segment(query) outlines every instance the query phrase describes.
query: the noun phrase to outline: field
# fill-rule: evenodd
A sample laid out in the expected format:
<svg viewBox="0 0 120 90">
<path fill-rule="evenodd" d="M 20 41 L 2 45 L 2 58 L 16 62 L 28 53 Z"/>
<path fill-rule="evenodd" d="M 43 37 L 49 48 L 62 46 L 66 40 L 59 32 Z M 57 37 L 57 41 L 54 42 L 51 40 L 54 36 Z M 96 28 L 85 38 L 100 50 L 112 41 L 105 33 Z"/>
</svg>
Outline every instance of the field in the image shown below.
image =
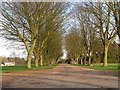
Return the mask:
<svg viewBox="0 0 120 90">
<path fill-rule="evenodd" d="M 85 65 L 75 64 L 73 65 L 78 66 L 79 66 L 92 69 L 99 70 L 120 70 L 120 68 L 119 64 L 108 64 L 108 66 L 104 67 L 103 68 L 102 64 L 96 64 L 92 66 Z"/>
<path fill-rule="evenodd" d="M 12 72 L 25 71 L 33 70 L 46 69 L 51 69 L 57 66 L 57 64 L 53 64 L 55 65 L 46 66 L 42 66 L 35 68 L 37 67 L 30 68 L 32 69 L 27 69 L 26 66 L 6 66 L 0 67 L 0 72 L 1 70 L 4 74 L 4 72 L 7 73 Z"/>
<path fill-rule="evenodd" d="M 48 66 L 41 66 L 37 68 L 35 67 L 30 68 L 32 69 L 27 69 L 26 66 L 6 66 L 0 67 L 0 72 L 7 73 L 12 72 L 25 71 L 33 70 L 46 69 L 51 69 L 56 67 L 58 65 L 56 64 Z M 104 67 L 100 64 L 98 64 L 91 66 L 86 65 L 74 64 L 74 66 L 78 66 L 82 67 L 87 68 L 98 70 L 116 70 L 114 71 L 119 70 L 120 70 L 120 66 L 117 64 L 108 64 L 108 66 L 106 67 Z"/>
</svg>

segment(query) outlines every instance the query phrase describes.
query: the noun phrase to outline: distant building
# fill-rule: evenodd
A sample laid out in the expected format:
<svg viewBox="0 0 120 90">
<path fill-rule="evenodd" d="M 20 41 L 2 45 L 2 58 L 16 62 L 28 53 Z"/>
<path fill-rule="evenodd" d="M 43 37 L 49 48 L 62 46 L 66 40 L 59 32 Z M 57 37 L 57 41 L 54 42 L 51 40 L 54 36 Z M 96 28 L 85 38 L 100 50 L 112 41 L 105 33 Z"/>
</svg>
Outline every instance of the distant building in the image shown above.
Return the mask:
<svg viewBox="0 0 120 90">
<path fill-rule="evenodd" d="M 15 66 L 15 62 L 6 62 L 5 61 L 4 66 Z"/>
<path fill-rule="evenodd" d="M 4 57 L 0 57 L 0 66 L 17 66 L 26 65 L 26 60 L 24 58 L 14 57 L 7 57 L 9 58 Z"/>
<path fill-rule="evenodd" d="M 15 59 L 11 58 L 2 58 L 0 61 L 0 66 L 15 66 Z"/>
</svg>

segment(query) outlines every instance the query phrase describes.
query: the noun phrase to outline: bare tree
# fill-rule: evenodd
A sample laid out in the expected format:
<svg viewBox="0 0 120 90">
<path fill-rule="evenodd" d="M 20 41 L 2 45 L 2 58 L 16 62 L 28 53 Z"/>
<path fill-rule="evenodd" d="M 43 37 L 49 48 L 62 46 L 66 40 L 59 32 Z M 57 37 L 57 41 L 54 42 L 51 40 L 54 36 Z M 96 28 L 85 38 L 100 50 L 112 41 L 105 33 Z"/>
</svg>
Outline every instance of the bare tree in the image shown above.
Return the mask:
<svg viewBox="0 0 120 90">
<path fill-rule="evenodd" d="M 91 3 L 86 3 L 85 4 L 84 3 L 85 7 L 84 11 L 90 13 L 92 14 L 90 15 L 94 18 L 91 18 L 87 21 L 90 22 L 94 25 L 96 26 L 94 27 L 98 28 L 97 31 L 98 31 L 102 41 L 104 48 L 104 55 L 103 66 L 107 66 L 107 55 L 109 44 L 113 41 L 116 36 L 116 30 L 114 25 L 114 21 L 111 15 L 113 13 L 111 12 L 112 10 L 110 6 L 110 5 L 109 1 L 108 3 L 96 2 L 98 3 L 89 2 Z"/>
<path fill-rule="evenodd" d="M 83 51 L 81 56 L 85 57 L 84 58 L 84 64 L 86 64 L 86 60 L 88 56 L 89 57 L 88 64 L 89 66 L 91 63 L 92 56 L 93 58 L 96 52 L 97 52 L 98 46 L 99 36 L 98 38 L 97 28 L 90 22 L 87 21 L 91 18 L 92 18 L 90 13 L 84 11 L 84 7 L 80 4 L 82 3 L 77 3 L 79 4 L 76 4 L 73 17 L 75 17 L 73 18 L 77 21 L 75 26 L 73 27 L 76 27 L 79 34 L 80 34 L 81 38 L 80 42 L 82 47 L 83 48 L 85 48 L 81 51 Z"/>
<path fill-rule="evenodd" d="M 15 40 L 23 43 L 26 48 L 27 54 L 28 52 L 27 59 L 27 68 L 31 68 L 31 60 L 34 49 L 36 42 L 36 37 L 38 33 L 38 31 L 41 27 L 40 28 L 42 22 L 44 22 L 43 18 L 41 14 L 44 10 L 45 9 L 44 4 L 45 3 L 37 3 L 31 2 L 27 3 L 27 2 L 22 3 L 18 2 L 17 3 L 13 2 L 15 3 L 9 2 L 11 3 L 5 3 L 1 4 L 3 5 L 1 9 L 2 15 L 3 17 L 1 21 L 2 21 L 2 24 L 4 28 L 3 33 L 4 33 L 6 38 L 10 40 L 14 40 L 15 42 Z M 36 8 L 33 8 L 34 7 Z"/>
<path fill-rule="evenodd" d="M 112 8 L 113 16 L 115 20 L 115 25 L 117 34 L 119 38 L 118 47 L 118 57 L 120 62 L 120 1 L 118 0 L 115 1 L 117 2 L 113 1 L 114 2 L 110 3 L 110 7 Z"/>
<path fill-rule="evenodd" d="M 79 59 L 81 54 L 84 49 L 82 46 L 81 41 L 81 37 L 77 30 L 73 29 L 75 30 L 72 29 L 69 33 L 70 34 L 66 35 L 65 42 L 66 43 L 65 46 L 66 49 L 68 54 L 68 58 L 70 58 L 71 59 L 73 64 L 78 64 L 78 59 Z"/>
<path fill-rule="evenodd" d="M 22 42 L 26 49 L 27 53 L 27 68 L 31 68 L 31 61 L 33 54 L 35 58 L 35 66 L 38 67 L 38 63 L 40 60 L 40 64 L 42 67 L 43 63 L 43 53 L 45 50 L 48 44 L 47 42 L 48 40 L 51 36 L 51 35 L 55 36 L 51 33 L 55 33 L 57 30 L 59 33 L 60 28 L 62 28 L 62 23 L 65 18 L 65 17 L 63 18 L 62 14 L 65 8 L 64 3 L 57 3 L 47 2 L 49 3 L 43 2 L 11 2 L 7 3 L 3 3 L 1 8 L 2 16 L 1 20 L 3 29 L 1 33 L 3 33 L 6 39 L 19 42 Z M 58 37 L 60 37 L 59 34 Z M 55 37 L 56 39 L 56 36 Z"/>
<path fill-rule="evenodd" d="M 50 47 L 49 46 L 51 42 L 47 43 L 50 39 L 54 41 L 54 39 L 61 37 L 59 34 L 59 31 L 60 33 L 63 26 L 62 23 L 66 17 L 62 16 L 62 12 L 63 14 L 65 7 L 66 9 L 65 5 L 67 4 L 63 3 L 54 3 L 50 2 L 52 3 L 46 3 L 46 6 L 48 6 L 51 8 L 46 8 L 46 11 L 43 12 L 46 12 L 45 17 L 44 15 L 45 19 L 45 23 L 42 28 L 43 29 L 39 30 L 39 33 L 37 39 L 38 42 L 37 42 L 34 53 L 36 53 L 35 56 L 36 58 L 37 56 L 36 62 L 37 60 L 36 65 L 37 66 L 38 66 L 37 64 L 39 59 L 41 67 L 43 64 L 44 51 L 46 51 L 46 47 Z M 57 41 L 60 42 L 62 41 Z M 56 47 L 55 45 L 54 47 Z M 55 35 L 56 34 L 58 35 Z M 52 51 L 52 48 L 51 49 Z"/>
</svg>

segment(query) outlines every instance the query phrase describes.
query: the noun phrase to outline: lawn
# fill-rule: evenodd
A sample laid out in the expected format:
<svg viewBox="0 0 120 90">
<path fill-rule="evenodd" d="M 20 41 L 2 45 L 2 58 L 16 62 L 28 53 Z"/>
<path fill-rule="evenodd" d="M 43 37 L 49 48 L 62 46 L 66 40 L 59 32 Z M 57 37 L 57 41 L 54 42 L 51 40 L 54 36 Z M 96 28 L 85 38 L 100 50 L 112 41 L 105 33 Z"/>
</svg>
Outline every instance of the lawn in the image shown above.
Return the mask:
<svg viewBox="0 0 120 90">
<path fill-rule="evenodd" d="M 6 73 L 13 72 L 23 71 L 32 70 L 36 70 L 47 69 L 51 69 L 56 67 L 58 65 L 56 64 L 52 64 L 54 65 L 46 66 L 40 66 L 36 68 L 37 67 L 32 67 L 31 69 L 27 69 L 26 66 L 6 66 L 0 67 L 0 72 Z"/>
<path fill-rule="evenodd" d="M 81 66 L 85 68 L 89 68 L 97 70 L 120 70 L 120 66 L 117 64 L 108 64 L 108 66 L 104 67 L 103 68 L 102 64 L 96 64 L 92 66 L 85 65 L 75 64 L 73 65 L 77 66 Z"/>
</svg>

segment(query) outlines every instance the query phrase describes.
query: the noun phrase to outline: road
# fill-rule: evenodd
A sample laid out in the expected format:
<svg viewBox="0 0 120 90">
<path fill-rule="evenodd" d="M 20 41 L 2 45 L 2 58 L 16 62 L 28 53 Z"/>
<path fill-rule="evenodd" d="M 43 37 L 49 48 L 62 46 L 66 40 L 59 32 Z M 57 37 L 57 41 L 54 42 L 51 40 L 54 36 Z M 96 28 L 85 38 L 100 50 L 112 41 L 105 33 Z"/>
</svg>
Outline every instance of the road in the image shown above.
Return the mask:
<svg viewBox="0 0 120 90">
<path fill-rule="evenodd" d="M 37 70 L 27 71 L 12 73 L 3 73 L 2 76 L 2 87 L 5 88 L 118 88 L 118 79 L 117 72 L 113 71 L 98 71 L 91 69 L 83 68 L 79 66 L 74 66 L 67 64 L 60 64 L 60 65 L 53 69 L 41 70 Z"/>
</svg>

